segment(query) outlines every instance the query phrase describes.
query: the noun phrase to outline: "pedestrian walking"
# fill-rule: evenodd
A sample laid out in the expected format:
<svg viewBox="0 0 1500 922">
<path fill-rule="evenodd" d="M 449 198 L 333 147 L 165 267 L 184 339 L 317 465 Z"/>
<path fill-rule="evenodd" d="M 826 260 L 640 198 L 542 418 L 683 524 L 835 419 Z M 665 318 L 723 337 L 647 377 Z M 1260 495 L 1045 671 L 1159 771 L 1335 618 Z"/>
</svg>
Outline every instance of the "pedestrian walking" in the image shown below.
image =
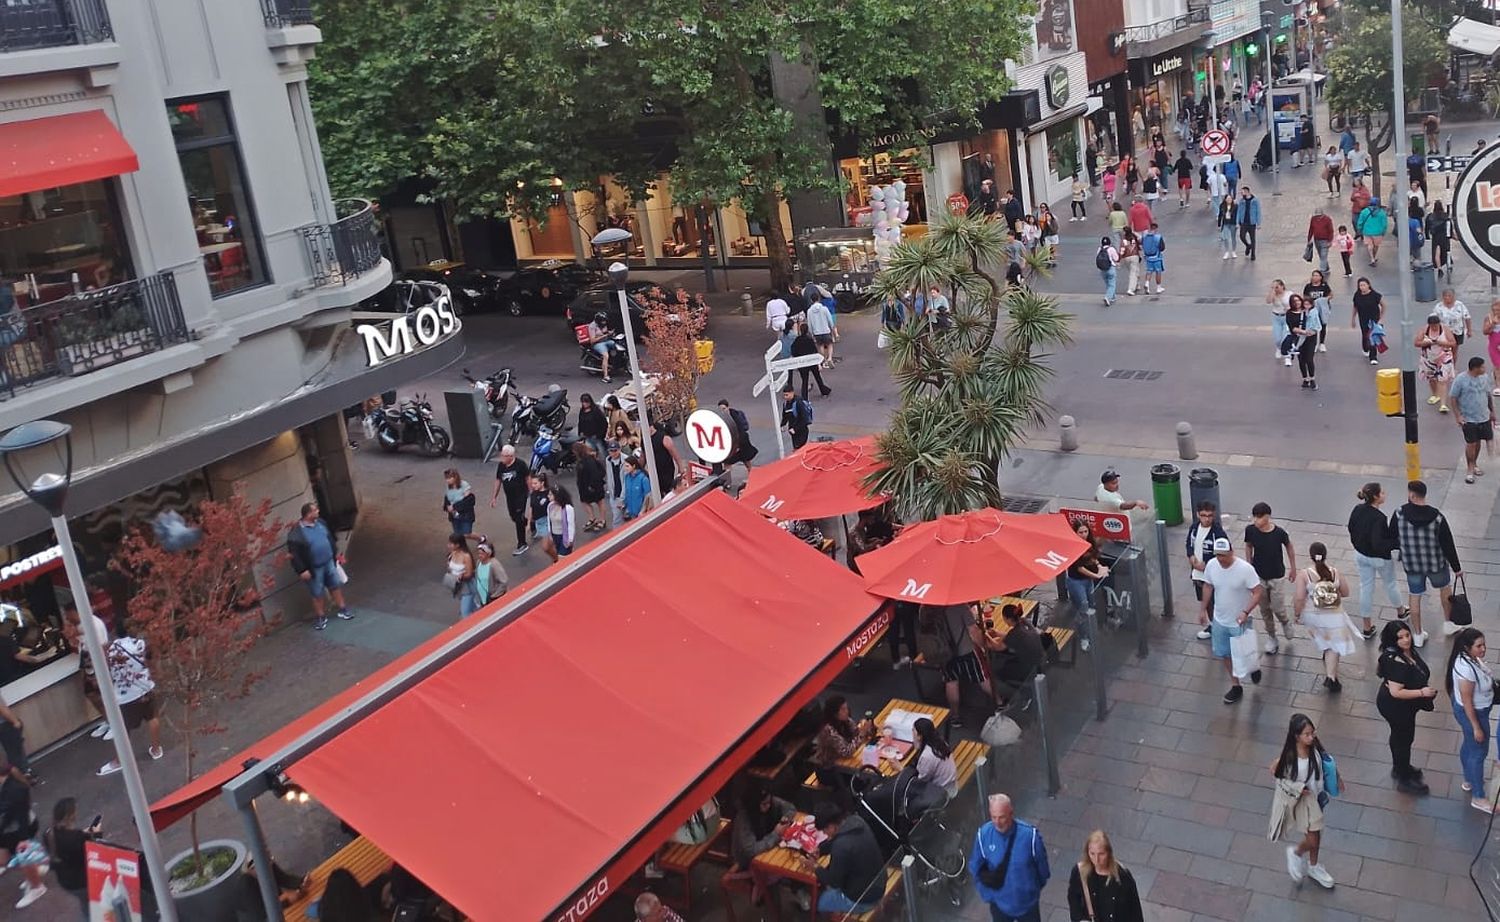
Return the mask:
<svg viewBox="0 0 1500 922">
<path fill-rule="evenodd" d="M 1343 601 L 1350 593 L 1347 581 L 1337 569 L 1327 565 L 1327 546 L 1320 542 L 1312 542 L 1307 549 L 1313 565 L 1298 572 L 1294 598 L 1294 605 L 1300 624 L 1307 629 L 1310 638 L 1320 652 L 1324 665 L 1324 687 L 1332 694 L 1343 690 L 1338 675 L 1339 658 L 1353 654 L 1359 633 L 1343 609 Z"/>
<path fill-rule="evenodd" d="M 1419 375 L 1428 383 L 1431 394 L 1426 402 L 1430 405 L 1437 405 L 1440 413 L 1450 413 L 1447 390 L 1455 375 L 1455 356 L 1456 343 L 1452 333 L 1441 322 L 1438 314 L 1434 312 L 1428 316 L 1426 324 L 1415 336 L 1415 346 L 1419 353 Z"/>
<path fill-rule="evenodd" d="M 1194 522 L 1189 526 L 1185 542 L 1186 558 L 1190 567 L 1190 581 L 1198 601 L 1203 602 L 1206 564 L 1214 558 L 1213 548 L 1217 538 L 1229 539 L 1218 518 L 1214 502 L 1203 500 L 1196 508 Z M 1211 630 L 1205 623 L 1197 635 L 1198 640 L 1211 640 Z"/>
<path fill-rule="evenodd" d="M 1368 482 L 1356 494 L 1360 501 L 1351 511 L 1347 527 L 1360 578 L 1360 613 L 1363 623 L 1362 634 L 1367 640 L 1374 635 L 1373 606 L 1377 581 L 1383 582 L 1389 604 L 1396 609 L 1398 618 L 1405 619 L 1408 613 L 1396 586 L 1394 562 L 1391 555 L 1396 546 L 1386 515 L 1380 508 L 1387 498 L 1379 482 Z"/>
<path fill-rule="evenodd" d="M 1231 187 L 1220 166 L 1216 165 L 1207 170 L 1206 181 L 1210 205 L 1214 214 L 1219 215 L 1223 201 L 1228 197 L 1233 204 Z"/>
<path fill-rule="evenodd" d="M 813 338 L 816 350 L 824 359 L 822 369 L 832 369 L 834 365 L 833 345 L 834 341 L 834 324 L 832 315 L 828 307 L 819 299 L 809 305 L 806 315 L 807 327 Z M 928 301 L 929 308 L 933 307 L 932 300 Z M 796 346 L 794 342 L 794 355 Z"/>
<path fill-rule="evenodd" d="M 1315 360 L 1318 347 L 1318 337 L 1324 328 L 1317 307 L 1298 294 L 1291 294 L 1287 317 L 1291 353 L 1295 355 L 1302 379 L 1302 388 L 1312 390 L 1317 390 Z M 1291 354 L 1286 361 L 1291 365 Z"/>
<path fill-rule="evenodd" d="M 605 530 L 611 522 L 607 512 L 606 505 L 608 494 L 606 481 L 607 473 L 604 462 L 595 454 L 591 445 L 583 441 L 573 444 L 576 458 L 576 482 L 579 501 L 583 503 L 589 516 L 582 530 L 590 532 Z"/>
<path fill-rule="evenodd" d="M 1234 259 L 1238 257 L 1237 247 L 1235 237 L 1237 226 L 1237 203 L 1233 197 L 1227 196 L 1221 199 L 1216 199 L 1216 209 L 1222 260 Z"/>
<path fill-rule="evenodd" d="M 1492 303 L 1489 311 L 1482 322 L 1482 331 L 1486 338 L 1491 367 L 1495 385 L 1491 391 L 1492 395 L 1500 396 L 1500 299 L 1495 299 Z"/>
<path fill-rule="evenodd" d="M 748 478 L 754 458 L 758 455 L 758 449 L 751 441 L 749 419 L 743 411 L 733 407 L 727 399 L 721 399 L 718 403 L 720 413 L 727 417 L 731 423 L 735 434 L 733 452 L 725 462 L 726 469 L 736 464 L 743 464 Z"/>
<path fill-rule="evenodd" d="M 605 450 L 605 442 L 608 436 L 609 428 L 608 419 L 603 409 L 596 405 L 591 394 L 585 393 L 580 396 L 580 407 L 577 420 L 577 432 L 580 438 L 586 441 L 593 449 L 596 457 L 602 457 Z"/>
<path fill-rule="evenodd" d="M 1154 207 L 1160 197 L 1160 187 L 1163 180 L 1161 171 L 1155 164 L 1148 166 L 1141 185 L 1142 195 L 1145 207 L 1150 214 L 1154 215 Z"/>
<path fill-rule="evenodd" d="M 797 357 L 821 354 L 815 339 L 812 335 L 808 324 L 804 323 L 798 326 L 797 333 L 791 347 L 791 356 Z M 807 399 L 809 392 L 809 378 L 816 380 L 821 396 L 826 397 L 831 394 L 831 389 L 824 382 L 821 375 L 821 366 L 815 365 L 797 369 L 801 379 L 803 399 Z M 667 484 L 664 480 L 663 489 L 667 488 Z"/>
<path fill-rule="evenodd" d="M 1118 201 L 1113 203 L 1107 217 L 1113 239 L 1117 244 L 1122 240 L 1123 234 L 1129 224 L 1129 217 L 1122 204 Z"/>
<path fill-rule="evenodd" d="M 1378 711 L 1388 724 L 1389 732 L 1388 741 L 1392 762 L 1391 775 L 1402 793 L 1425 796 L 1430 790 L 1423 780 L 1423 771 L 1411 765 L 1411 752 L 1414 740 L 1416 716 L 1419 711 L 1433 711 L 1436 691 L 1430 684 L 1430 670 L 1417 651 L 1411 630 L 1404 621 L 1388 621 L 1381 633 L 1381 652 L 1377 665 L 1377 676 L 1381 680 L 1376 702 Z"/>
<path fill-rule="evenodd" d="M 1222 699 L 1227 704 L 1237 703 L 1243 696 L 1241 677 L 1247 673 L 1253 684 L 1260 683 L 1261 671 L 1253 662 L 1255 650 L 1253 623 L 1248 623 L 1264 592 L 1257 573 L 1251 565 L 1235 555 L 1228 538 L 1215 538 L 1213 545 L 1214 559 L 1204 564 L 1204 585 L 1199 621 L 1210 629 L 1213 655 L 1221 660 L 1232 684 Z M 1247 642 L 1238 640 L 1248 633 L 1251 639 Z"/>
<path fill-rule="evenodd" d="M 1460 787 L 1471 795 L 1470 806 L 1486 814 L 1492 813 L 1492 804 L 1484 793 L 1484 767 L 1487 744 L 1491 735 L 1490 713 L 1494 702 L 1494 673 L 1484 661 L 1487 650 L 1485 635 L 1474 627 L 1465 627 L 1455 636 L 1445 675 L 1445 684 L 1460 731 L 1459 759 L 1464 780 Z"/>
<path fill-rule="evenodd" d="M 1089 191 L 1089 187 L 1079 174 L 1075 173 L 1072 180 L 1070 202 L 1070 223 L 1086 219 L 1086 209 L 1085 205 Z M 1112 192 L 1113 183 L 1106 178 L 1105 183 L 1107 188 L 1106 197 Z"/>
<path fill-rule="evenodd" d="M 1308 283 L 1304 285 L 1302 293 L 1304 300 L 1311 306 L 1307 309 L 1316 311 L 1318 325 L 1317 352 L 1327 352 L 1326 340 L 1332 312 L 1331 303 L 1332 289 L 1327 280 L 1326 270 L 1312 270 Z"/>
<path fill-rule="evenodd" d="M 1055 268 L 1059 259 L 1060 243 L 1060 231 L 1057 218 L 1048 205 L 1044 203 L 1039 207 L 1038 224 L 1041 230 L 1041 243 L 1046 249 L 1046 263 L 1049 268 Z"/>
<path fill-rule="evenodd" d="M 540 542 L 545 547 L 549 533 L 547 518 L 548 494 L 548 478 L 545 471 L 533 471 L 527 481 L 528 488 L 526 521 L 528 533 L 534 541 Z"/>
<path fill-rule="evenodd" d="M 1339 225 L 1332 244 L 1333 250 L 1339 254 L 1343 266 L 1345 278 L 1352 278 L 1351 258 L 1355 247 L 1354 238 L 1349 232 L 1347 225 Z"/>
<path fill-rule="evenodd" d="M 992 794 L 988 800 L 990 821 L 977 831 L 968 866 L 974 870 L 978 898 L 989 906 L 992 922 L 1040 922 L 1040 894 L 1050 877 L 1046 846 L 1034 825 L 1016 819 L 1011 799 L 1006 794 Z"/>
<path fill-rule="evenodd" d="M 301 506 L 299 520 L 288 529 L 286 544 L 290 564 L 308 590 L 314 612 L 313 630 L 322 631 L 327 627 L 325 596 L 332 598 L 336 606 L 336 617 L 341 620 L 352 620 L 353 616 L 345 601 L 342 588 L 347 582 L 343 556 L 338 553 L 336 534 L 321 517 L 318 503 L 312 502 Z"/>
<path fill-rule="evenodd" d="M 1131 205 L 1128 212 L 1130 229 L 1138 236 L 1148 231 L 1153 219 L 1153 214 L 1145 199 L 1141 196 L 1136 196 Z"/>
<path fill-rule="evenodd" d="M 1364 241 L 1368 253 L 1369 265 L 1373 267 L 1378 265 L 1378 251 L 1384 235 L 1389 228 L 1388 217 L 1377 196 L 1371 196 L 1368 203 L 1359 212 L 1355 220 L 1356 230 Z"/>
<path fill-rule="evenodd" d="M 1275 784 L 1268 837 L 1274 841 L 1289 838 L 1297 841 L 1286 850 L 1288 872 L 1295 883 L 1309 876 L 1322 887 L 1332 889 L 1335 880 L 1320 863 L 1321 835 L 1324 825 L 1323 807 L 1329 797 L 1337 796 L 1343 791 L 1332 756 L 1327 753 L 1317 736 L 1314 724 L 1305 714 L 1297 713 L 1290 718 L 1287 734 L 1280 753 L 1270 766 Z"/>
<path fill-rule="evenodd" d="M 1259 599 L 1259 608 L 1266 635 L 1264 650 L 1269 656 L 1278 653 L 1277 624 L 1281 627 L 1283 635 L 1290 639 L 1288 625 L 1290 618 L 1286 607 L 1284 590 L 1296 581 L 1297 570 L 1295 549 L 1287 532 L 1272 520 L 1272 509 L 1268 503 L 1258 501 L 1251 510 L 1252 522 L 1246 526 L 1244 537 L 1245 557 L 1256 573 L 1262 592 Z"/>
<path fill-rule="evenodd" d="M 2 768 L 3 778 L 0 782 L 0 868 L 7 868 L 13 863 L 20 868 L 24 878 L 21 888 L 21 897 L 15 905 L 17 909 L 25 909 L 42 898 L 47 892 L 43 875 L 47 856 L 44 849 L 34 842 L 38 829 L 32 797 L 31 784 L 15 765 L 7 765 Z"/>
<path fill-rule="evenodd" d="M 508 576 L 499 561 L 495 559 L 495 547 L 487 536 L 480 535 L 474 546 L 474 588 L 476 599 L 476 608 L 481 608 L 508 591 Z"/>
<path fill-rule="evenodd" d="M 793 451 L 801 448 L 807 442 L 813 417 L 813 408 L 805 397 L 798 397 L 789 381 L 782 389 L 782 413 L 781 426 L 790 432 Z"/>
<path fill-rule="evenodd" d="M 1145 261 L 1146 279 L 1146 291 L 1150 293 L 1153 277 L 1155 281 L 1155 293 L 1159 294 L 1164 293 L 1164 262 L 1165 242 L 1156 222 L 1152 222 L 1148 231 L 1141 239 L 1140 244 L 1141 253 Z"/>
<path fill-rule="evenodd" d="M 1342 175 L 1346 160 L 1344 152 L 1337 146 L 1330 145 L 1324 157 L 1323 177 L 1328 190 L 1328 198 L 1332 199 L 1340 195 L 1342 191 Z"/>
<path fill-rule="evenodd" d="M 1369 154 L 1361 148 L 1360 142 L 1355 140 L 1352 146 L 1345 154 L 1347 167 L 1351 180 L 1351 185 L 1363 186 L 1365 178 L 1369 175 L 1371 163 Z"/>
<path fill-rule="evenodd" d="M 1410 261 L 1410 267 L 1415 268 L 1422 260 L 1422 249 L 1425 243 L 1424 228 L 1425 215 L 1422 207 L 1414 198 L 1408 206 L 1406 224 L 1409 237 Z"/>
<path fill-rule="evenodd" d="M 1119 864 L 1107 834 L 1100 830 L 1093 830 L 1086 839 L 1082 858 L 1072 868 L 1068 888 L 1069 913 L 1072 919 L 1093 922 L 1145 922 L 1136 882 L 1129 870 Z"/>
<path fill-rule="evenodd" d="M 1190 202 L 1190 196 L 1193 185 L 1194 167 L 1185 150 L 1181 150 L 1179 157 L 1173 165 L 1173 171 L 1176 175 L 1180 208 L 1187 208 Z"/>
<path fill-rule="evenodd" d="M 1463 345 L 1468 338 L 1472 336 L 1472 318 L 1469 310 L 1462 300 L 1458 299 L 1453 288 L 1444 288 L 1439 301 L 1431 311 L 1438 316 L 1440 322 L 1453 336 L 1455 348 Z"/>
<path fill-rule="evenodd" d="M 445 487 L 442 508 L 448 518 L 451 532 L 466 535 L 472 533 L 475 522 L 476 499 L 471 486 L 454 467 L 444 471 Z"/>
<path fill-rule="evenodd" d="M 1356 290 L 1352 298 L 1353 308 L 1351 316 L 1351 326 L 1357 328 L 1361 334 L 1361 347 L 1367 356 L 1370 365 L 1378 365 L 1378 356 L 1379 349 L 1375 334 L 1382 326 L 1385 313 L 1385 306 L 1382 295 L 1374 289 L 1369 279 L 1361 276 L 1356 283 Z"/>
<path fill-rule="evenodd" d="M 1304 259 L 1310 262 L 1315 252 L 1319 263 L 1319 269 L 1324 273 L 1329 272 L 1328 254 L 1334 235 L 1334 226 L 1331 218 L 1325 214 L 1324 209 L 1320 206 L 1315 208 L 1309 222 L 1307 237 L 1308 248 L 1304 253 Z"/>
<path fill-rule="evenodd" d="M 469 549 L 466 535 L 455 533 L 449 536 L 444 585 L 458 602 L 460 618 L 465 618 L 477 610 L 478 604 L 474 584 L 474 558 Z"/>
<path fill-rule="evenodd" d="M 1141 248 L 1139 238 L 1133 230 L 1127 228 L 1122 234 L 1119 252 L 1120 264 L 1126 276 L 1125 294 L 1130 297 L 1138 293 L 1142 262 Z"/>
<path fill-rule="evenodd" d="M 501 449 L 497 466 L 495 485 L 490 504 L 491 509 L 496 507 L 503 492 L 508 513 L 515 527 L 516 545 L 511 555 L 520 556 L 528 550 L 527 535 L 527 503 L 528 483 L 531 472 L 526 462 L 517 457 L 515 446 L 507 444 Z"/>
<path fill-rule="evenodd" d="M 555 564 L 561 556 L 571 556 L 576 538 L 576 519 L 572 496 L 561 483 L 553 482 L 549 484 L 547 514 L 548 537 L 544 544 L 544 549 Z"/>
<path fill-rule="evenodd" d="M 160 729 L 158 706 L 154 694 L 155 685 L 149 665 L 150 656 L 144 639 L 127 635 L 116 638 L 105 645 L 105 656 L 110 680 L 115 690 L 117 701 L 127 730 L 134 731 L 144 722 L 148 732 L 148 754 L 153 761 L 164 758 Z M 119 761 L 112 759 L 95 771 L 97 776 L 106 776 L 122 770 Z"/>
<path fill-rule="evenodd" d="M 1400 552 L 1402 564 L 1407 579 L 1409 616 L 1415 645 L 1419 648 L 1425 644 L 1428 635 L 1422 631 L 1421 606 L 1423 594 L 1428 585 L 1439 591 L 1443 615 L 1443 633 L 1450 636 L 1461 628 L 1451 622 L 1451 582 L 1463 575 L 1451 530 L 1446 519 L 1437 508 L 1427 502 L 1428 487 L 1422 480 L 1411 480 L 1408 485 L 1408 502 L 1392 515 L 1390 528 Z"/>
<path fill-rule="evenodd" d="M 1107 211 L 1112 209 L 1115 203 L 1116 193 L 1120 180 L 1117 164 L 1114 167 L 1106 171 L 1101 178 L 1101 190 Z"/>
<path fill-rule="evenodd" d="M 1278 278 L 1274 280 L 1265 299 L 1271 310 L 1274 357 L 1278 360 L 1284 360 L 1290 365 L 1290 353 L 1287 348 L 1287 338 L 1290 332 L 1286 316 L 1290 306 L 1292 294 L 1287 288 L 1284 281 Z"/>
<path fill-rule="evenodd" d="M 1096 255 L 1096 267 L 1099 271 L 1104 285 L 1103 299 L 1106 307 L 1114 303 L 1116 295 L 1116 284 L 1119 264 L 1121 260 L 1120 252 L 1113 246 L 1110 237 L 1102 237 Z"/>
<path fill-rule="evenodd" d="M 1241 188 L 1241 197 L 1236 210 L 1236 223 L 1239 228 L 1239 239 L 1244 244 L 1246 254 L 1251 260 L 1255 260 L 1256 240 L 1256 233 L 1261 221 L 1261 210 L 1259 201 L 1247 185 Z"/>
<path fill-rule="evenodd" d="M 630 521 L 655 507 L 656 499 L 652 492 L 649 476 L 642 467 L 644 463 L 640 457 L 632 455 L 625 460 L 625 471 L 622 497 L 620 505 L 623 520 Z"/>
<path fill-rule="evenodd" d="M 1452 223 L 1447 209 L 1441 201 L 1436 201 L 1426 218 L 1425 225 L 1426 235 L 1432 245 L 1432 262 L 1439 274 L 1446 272 L 1450 281 L 1452 276 L 1451 251 Z"/>
<path fill-rule="evenodd" d="M 1493 443 L 1495 422 L 1494 399 L 1489 386 L 1490 378 L 1483 358 L 1475 356 L 1469 359 L 1466 372 L 1458 377 L 1451 386 L 1449 395 L 1454 409 L 1455 420 L 1459 424 L 1465 443 L 1466 476 L 1465 482 L 1471 484 L 1485 472 L 1477 464 L 1480 445 Z"/>
</svg>

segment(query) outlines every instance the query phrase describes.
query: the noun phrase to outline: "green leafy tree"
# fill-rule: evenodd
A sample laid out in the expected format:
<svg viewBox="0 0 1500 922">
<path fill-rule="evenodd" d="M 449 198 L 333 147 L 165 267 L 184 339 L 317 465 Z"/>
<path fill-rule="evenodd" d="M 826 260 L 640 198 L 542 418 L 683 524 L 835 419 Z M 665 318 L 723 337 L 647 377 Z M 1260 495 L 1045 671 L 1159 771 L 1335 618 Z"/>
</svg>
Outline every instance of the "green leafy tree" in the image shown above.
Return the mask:
<svg viewBox="0 0 1500 922">
<path fill-rule="evenodd" d="M 1345 27 L 1336 46 L 1325 59 L 1329 77 L 1326 97 L 1330 112 L 1339 113 L 1363 128 L 1365 147 L 1371 156 L 1375 192 L 1380 193 L 1380 154 L 1389 149 L 1405 113 L 1393 113 L 1393 28 L 1389 12 L 1355 9 L 1346 13 Z M 1404 95 L 1408 109 L 1430 83 L 1435 69 L 1440 71 L 1446 58 L 1444 30 L 1417 14 L 1409 3 L 1403 7 L 1404 69 Z"/>
<path fill-rule="evenodd" d="M 1050 410 L 1043 392 L 1053 372 L 1048 362 L 1049 351 L 1070 343 L 1072 319 L 1053 299 L 1022 285 L 1007 288 L 999 276 L 1006 240 L 1003 224 L 980 216 L 946 215 L 933 222 L 927 235 L 898 244 L 872 288 L 871 297 L 878 302 L 899 301 L 906 306 L 907 322 L 890 336 L 890 364 L 901 398 L 888 431 L 877 438 L 878 452 L 884 467 L 870 478 L 871 489 L 892 493 L 901 516 L 912 521 L 998 504 L 1000 464 L 1028 427 L 1042 421 Z M 927 291 L 934 285 L 947 292 L 953 307 L 951 329 L 943 329 L 911 315 L 912 291 Z"/>
</svg>

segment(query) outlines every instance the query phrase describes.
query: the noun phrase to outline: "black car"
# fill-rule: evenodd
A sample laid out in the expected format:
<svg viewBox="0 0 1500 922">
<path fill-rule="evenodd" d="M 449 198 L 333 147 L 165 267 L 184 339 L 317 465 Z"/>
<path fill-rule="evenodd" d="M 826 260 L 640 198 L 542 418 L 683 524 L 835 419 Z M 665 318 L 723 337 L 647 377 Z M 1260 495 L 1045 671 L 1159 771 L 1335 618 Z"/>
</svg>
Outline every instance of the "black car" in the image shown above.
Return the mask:
<svg viewBox="0 0 1500 922">
<path fill-rule="evenodd" d="M 452 290 L 445 283 L 396 278 L 386 287 L 361 303 L 359 310 L 403 314 L 409 314 L 424 306 L 432 305 L 446 295 L 450 301 L 455 301 Z"/>
<path fill-rule="evenodd" d="M 498 274 L 447 261 L 436 261 L 427 265 L 403 271 L 398 277 L 403 280 L 418 282 L 433 282 L 445 285 L 450 289 L 454 303 L 460 314 L 467 314 L 500 309 L 502 302 L 498 295 L 498 289 L 503 280 Z"/>
<path fill-rule="evenodd" d="M 578 264 L 543 265 L 535 267 L 524 268 L 496 282 L 493 291 L 493 298 L 496 308 L 514 317 L 525 314 L 552 315 L 564 314 L 581 291 L 604 280 L 597 270 Z"/>
</svg>

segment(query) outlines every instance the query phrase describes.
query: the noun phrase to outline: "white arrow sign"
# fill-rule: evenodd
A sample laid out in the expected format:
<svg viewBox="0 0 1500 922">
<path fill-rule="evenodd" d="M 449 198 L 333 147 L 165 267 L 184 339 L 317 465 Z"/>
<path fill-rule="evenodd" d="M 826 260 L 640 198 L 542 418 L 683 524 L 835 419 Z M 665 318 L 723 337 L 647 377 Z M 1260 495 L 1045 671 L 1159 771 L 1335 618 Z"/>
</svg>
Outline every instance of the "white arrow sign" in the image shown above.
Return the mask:
<svg viewBox="0 0 1500 922">
<path fill-rule="evenodd" d="M 764 357 L 766 362 L 769 363 L 776 360 L 781 353 L 781 346 L 778 341 L 769 346 Z"/>
<path fill-rule="evenodd" d="M 789 377 L 789 373 L 785 371 L 776 373 L 773 381 L 770 375 L 764 376 L 754 385 L 752 396 L 757 397 L 766 391 L 768 387 L 773 387 L 779 389 L 784 386 Z"/>
<path fill-rule="evenodd" d="M 821 354 L 810 354 L 803 356 L 799 356 L 768 362 L 767 366 L 768 370 L 773 372 L 782 371 L 788 371 L 822 364 L 825 360 Z"/>
</svg>

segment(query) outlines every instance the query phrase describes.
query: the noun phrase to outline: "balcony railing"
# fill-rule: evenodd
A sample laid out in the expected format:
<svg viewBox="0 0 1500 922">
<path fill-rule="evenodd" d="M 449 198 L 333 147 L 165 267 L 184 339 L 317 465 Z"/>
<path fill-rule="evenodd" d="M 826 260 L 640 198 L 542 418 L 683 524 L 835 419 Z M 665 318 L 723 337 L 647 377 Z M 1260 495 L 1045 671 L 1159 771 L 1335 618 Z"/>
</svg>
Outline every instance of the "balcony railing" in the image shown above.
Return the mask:
<svg viewBox="0 0 1500 922">
<path fill-rule="evenodd" d="M 186 326 L 173 274 L 163 273 L 103 288 L 79 292 L 57 300 L 7 313 L 0 318 L 0 397 L 15 395 L 16 390 L 48 379 L 81 375 L 191 340 L 194 336 Z"/>
<path fill-rule="evenodd" d="M 1209 8 L 1205 7 L 1190 9 L 1186 14 L 1138 26 L 1128 26 L 1123 31 L 1124 41 L 1127 46 L 1146 44 L 1160 38 L 1166 37 L 1193 27 L 1207 24 L 1211 18 Z"/>
<path fill-rule="evenodd" d="M 262 0 L 265 22 L 268 28 L 280 28 L 298 25 L 307 25 L 314 24 L 313 0 Z"/>
<path fill-rule="evenodd" d="M 308 225 L 301 229 L 308 250 L 314 284 L 318 286 L 331 284 L 344 285 L 378 266 L 382 259 L 378 222 L 373 203 L 358 199 L 339 202 L 336 207 L 341 218 L 331 225 Z"/>
<path fill-rule="evenodd" d="M 0 0 L 0 52 L 7 52 L 96 43 L 113 40 L 113 33 L 104 0 Z"/>
</svg>

